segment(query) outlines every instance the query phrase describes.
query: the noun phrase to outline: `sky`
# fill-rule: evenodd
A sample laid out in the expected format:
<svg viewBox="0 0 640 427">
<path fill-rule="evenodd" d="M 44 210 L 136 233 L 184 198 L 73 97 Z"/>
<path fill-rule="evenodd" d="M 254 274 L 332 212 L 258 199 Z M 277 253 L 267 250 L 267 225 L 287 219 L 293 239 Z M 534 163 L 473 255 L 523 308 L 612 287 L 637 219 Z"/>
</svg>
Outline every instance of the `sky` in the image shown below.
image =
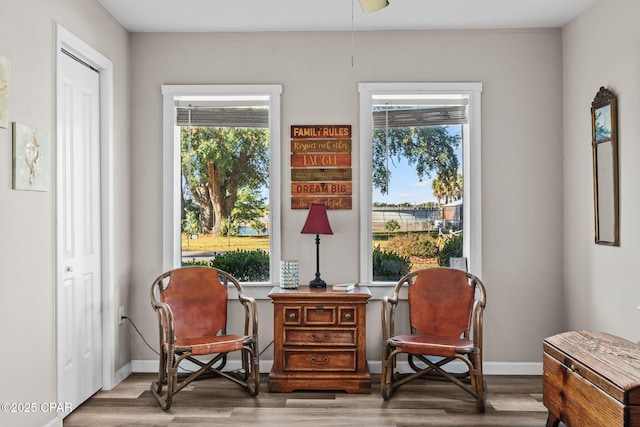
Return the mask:
<svg viewBox="0 0 640 427">
<path fill-rule="evenodd" d="M 389 194 L 382 195 L 379 189 L 373 188 L 372 201 L 382 203 L 397 204 L 404 203 L 419 204 L 431 201 L 437 201 L 433 194 L 431 187 L 431 179 L 426 177 L 420 182 L 414 168 L 407 165 L 406 161 L 402 160 L 400 163 L 393 161 L 389 161 L 389 169 L 391 173 L 391 177 L 388 188 Z"/>
</svg>

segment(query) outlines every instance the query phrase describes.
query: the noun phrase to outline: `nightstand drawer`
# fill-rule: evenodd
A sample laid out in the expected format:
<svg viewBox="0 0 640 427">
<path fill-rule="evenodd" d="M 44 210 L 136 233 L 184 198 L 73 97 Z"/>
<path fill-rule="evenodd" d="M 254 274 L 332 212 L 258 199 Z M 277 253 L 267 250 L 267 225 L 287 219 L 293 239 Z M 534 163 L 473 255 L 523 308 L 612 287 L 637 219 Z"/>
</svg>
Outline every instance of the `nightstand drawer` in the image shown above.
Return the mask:
<svg viewBox="0 0 640 427">
<path fill-rule="evenodd" d="M 284 350 L 284 370 L 288 371 L 356 371 L 356 353 L 355 349 L 350 350 L 322 349 L 302 349 L 298 350 Z"/>
<path fill-rule="evenodd" d="M 334 306 L 322 304 L 311 306 L 304 306 L 304 325 L 333 325 L 337 324 L 337 308 Z"/>
<path fill-rule="evenodd" d="M 301 307 L 295 306 L 290 307 L 284 306 L 286 307 L 282 307 L 283 311 L 283 319 L 285 325 L 301 325 L 303 321 L 301 313 Z"/>
<path fill-rule="evenodd" d="M 322 329 L 286 327 L 284 330 L 284 345 L 328 346 L 356 346 L 356 328 L 334 329 Z"/>
<path fill-rule="evenodd" d="M 339 307 L 339 325 L 343 326 L 352 325 L 356 325 L 356 321 L 357 317 L 356 318 L 357 311 L 356 307 Z"/>
</svg>

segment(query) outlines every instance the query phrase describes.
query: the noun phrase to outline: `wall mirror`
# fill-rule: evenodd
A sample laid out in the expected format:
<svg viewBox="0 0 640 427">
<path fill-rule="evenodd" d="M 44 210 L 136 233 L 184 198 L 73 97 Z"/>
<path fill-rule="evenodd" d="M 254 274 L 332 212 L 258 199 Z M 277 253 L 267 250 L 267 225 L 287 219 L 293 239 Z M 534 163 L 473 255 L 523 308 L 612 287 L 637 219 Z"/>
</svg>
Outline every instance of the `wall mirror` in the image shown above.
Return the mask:
<svg viewBox="0 0 640 427">
<path fill-rule="evenodd" d="M 594 188 L 595 222 L 595 243 L 604 245 L 619 246 L 619 208 L 618 175 L 617 118 L 616 102 L 615 95 L 607 89 L 601 87 L 593 100 L 591 109 L 592 123 L 592 147 Z"/>
</svg>

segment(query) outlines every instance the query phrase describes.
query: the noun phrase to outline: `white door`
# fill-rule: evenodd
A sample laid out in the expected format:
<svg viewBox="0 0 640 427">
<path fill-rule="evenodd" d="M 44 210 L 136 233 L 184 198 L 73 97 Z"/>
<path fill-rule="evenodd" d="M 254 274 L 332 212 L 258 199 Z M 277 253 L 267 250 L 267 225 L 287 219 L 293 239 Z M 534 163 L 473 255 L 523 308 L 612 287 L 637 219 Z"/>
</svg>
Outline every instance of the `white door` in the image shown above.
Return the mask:
<svg viewBox="0 0 640 427">
<path fill-rule="evenodd" d="M 59 401 L 72 403 L 73 410 L 102 387 L 101 264 L 100 170 L 99 73 L 66 54 L 59 56 L 61 70 L 57 121 L 59 126 L 58 169 L 57 219 L 58 259 L 58 353 L 60 392 Z"/>
</svg>

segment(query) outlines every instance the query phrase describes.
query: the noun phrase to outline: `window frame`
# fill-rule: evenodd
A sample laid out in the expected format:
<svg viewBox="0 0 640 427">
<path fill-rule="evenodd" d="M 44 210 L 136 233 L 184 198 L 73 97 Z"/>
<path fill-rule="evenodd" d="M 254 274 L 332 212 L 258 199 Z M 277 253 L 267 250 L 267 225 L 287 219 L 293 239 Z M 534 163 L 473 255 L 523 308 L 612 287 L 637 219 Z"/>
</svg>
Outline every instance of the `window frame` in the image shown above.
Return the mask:
<svg viewBox="0 0 640 427">
<path fill-rule="evenodd" d="M 176 102 L 188 97 L 225 96 L 268 96 L 270 141 L 269 202 L 270 262 L 270 275 L 269 283 L 278 283 L 279 261 L 281 257 L 281 239 L 280 172 L 281 156 L 280 152 L 281 128 L 281 103 L 282 85 L 162 85 L 163 109 L 163 216 L 162 224 L 163 236 L 163 267 L 164 271 L 181 266 L 181 199 L 180 127 L 176 122 Z M 243 283 L 243 285 L 265 285 L 261 283 Z"/>
<path fill-rule="evenodd" d="M 463 157 L 462 161 L 464 182 L 463 187 L 464 200 L 463 211 L 463 256 L 468 258 L 469 271 L 477 276 L 482 277 L 482 235 L 481 150 L 481 102 L 482 82 L 458 83 L 454 82 L 432 83 L 360 83 L 358 87 L 360 98 L 359 106 L 360 156 L 360 238 L 359 249 L 360 257 L 359 282 L 371 286 L 386 286 L 389 282 L 373 282 L 372 249 L 372 151 L 371 138 L 373 125 L 371 116 L 374 96 L 383 95 L 461 95 L 468 99 L 468 124 L 463 125 Z"/>
</svg>

